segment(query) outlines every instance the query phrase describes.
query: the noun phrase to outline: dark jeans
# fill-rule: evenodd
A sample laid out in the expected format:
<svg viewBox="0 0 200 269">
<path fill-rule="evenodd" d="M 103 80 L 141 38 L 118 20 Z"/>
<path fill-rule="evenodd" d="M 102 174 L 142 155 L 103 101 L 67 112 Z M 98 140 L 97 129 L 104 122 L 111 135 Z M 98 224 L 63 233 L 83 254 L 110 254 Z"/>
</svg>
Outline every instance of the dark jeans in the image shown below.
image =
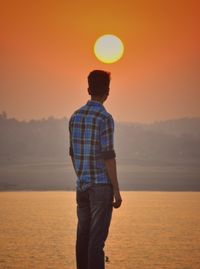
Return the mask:
<svg viewBox="0 0 200 269">
<path fill-rule="evenodd" d="M 77 209 L 78 223 L 77 230 L 76 253 L 77 269 L 105 269 L 104 255 L 104 251 L 103 250 L 106 239 L 108 235 L 109 227 L 112 215 L 112 210 L 113 192 L 112 185 L 106 184 L 95 184 L 84 191 L 82 191 L 77 189 L 76 193 L 77 205 Z"/>
</svg>

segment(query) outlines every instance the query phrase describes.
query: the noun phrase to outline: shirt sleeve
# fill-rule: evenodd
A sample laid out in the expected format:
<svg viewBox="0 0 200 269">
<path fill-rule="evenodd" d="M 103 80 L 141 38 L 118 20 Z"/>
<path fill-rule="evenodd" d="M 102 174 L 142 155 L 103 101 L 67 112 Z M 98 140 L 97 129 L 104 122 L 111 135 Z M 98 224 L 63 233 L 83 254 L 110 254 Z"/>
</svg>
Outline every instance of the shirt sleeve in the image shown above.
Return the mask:
<svg viewBox="0 0 200 269">
<path fill-rule="evenodd" d="M 106 118 L 105 118 L 102 123 L 101 125 L 100 136 L 101 154 L 101 157 L 104 159 L 112 159 L 116 157 L 116 155 L 114 149 L 114 143 L 113 139 L 114 135 L 114 122 L 112 117 L 110 116 Z"/>
<path fill-rule="evenodd" d="M 72 158 L 73 156 L 72 142 L 71 133 L 71 120 L 70 118 L 68 129 L 69 127 L 69 154 Z"/>
</svg>

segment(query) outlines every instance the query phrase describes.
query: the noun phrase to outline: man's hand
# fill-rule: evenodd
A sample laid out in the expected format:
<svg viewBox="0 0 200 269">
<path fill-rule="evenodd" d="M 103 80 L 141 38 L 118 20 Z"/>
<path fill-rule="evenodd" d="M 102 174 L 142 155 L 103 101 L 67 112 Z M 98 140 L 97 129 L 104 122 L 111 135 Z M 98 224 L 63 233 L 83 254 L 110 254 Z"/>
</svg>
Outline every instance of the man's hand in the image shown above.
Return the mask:
<svg viewBox="0 0 200 269">
<path fill-rule="evenodd" d="M 119 208 L 121 206 L 122 200 L 119 190 L 115 191 L 114 192 L 114 198 L 113 207 L 115 208 Z"/>
<path fill-rule="evenodd" d="M 113 187 L 113 193 L 114 197 L 113 206 L 115 208 L 119 208 L 121 206 L 122 200 L 120 193 L 118 181 L 117 177 L 116 162 L 115 158 L 111 159 L 106 159 L 105 162 L 106 169 L 111 182 Z"/>
</svg>

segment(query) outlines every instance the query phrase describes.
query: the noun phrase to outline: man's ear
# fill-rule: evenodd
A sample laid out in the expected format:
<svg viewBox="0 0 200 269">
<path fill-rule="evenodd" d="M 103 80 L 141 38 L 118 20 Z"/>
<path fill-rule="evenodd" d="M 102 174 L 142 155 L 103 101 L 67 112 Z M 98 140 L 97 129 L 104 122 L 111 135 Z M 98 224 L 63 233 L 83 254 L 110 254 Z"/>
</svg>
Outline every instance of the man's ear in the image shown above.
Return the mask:
<svg viewBox="0 0 200 269">
<path fill-rule="evenodd" d="M 88 94 L 91 95 L 91 91 L 89 87 L 88 90 Z"/>
<path fill-rule="evenodd" d="M 108 96 L 109 94 L 110 89 L 109 87 L 106 91 L 105 95 Z"/>
</svg>

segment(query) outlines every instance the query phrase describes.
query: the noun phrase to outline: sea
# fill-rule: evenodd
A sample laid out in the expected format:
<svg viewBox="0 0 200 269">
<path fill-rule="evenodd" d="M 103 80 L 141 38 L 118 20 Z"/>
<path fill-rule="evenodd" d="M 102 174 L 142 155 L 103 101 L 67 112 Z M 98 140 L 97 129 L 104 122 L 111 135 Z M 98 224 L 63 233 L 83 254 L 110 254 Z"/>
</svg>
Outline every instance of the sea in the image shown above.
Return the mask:
<svg viewBox="0 0 200 269">
<path fill-rule="evenodd" d="M 200 192 L 177 192 L 143 191 L 124 191 L 122 194 L 123 201 L 122 206 L 118 209 L 114 209 L 108 238 L 106 242 L 105 251 L 105 255 L 109 257 L 106 263 L 106 269 L 200 269 Z M 0 193 L 0 269 L 76 269 L 75 252 L 76 228 L 77 223 L 76 210 L 76 203 L 75 192 L 71 191 L 6 191 Z"/>
</svg>

